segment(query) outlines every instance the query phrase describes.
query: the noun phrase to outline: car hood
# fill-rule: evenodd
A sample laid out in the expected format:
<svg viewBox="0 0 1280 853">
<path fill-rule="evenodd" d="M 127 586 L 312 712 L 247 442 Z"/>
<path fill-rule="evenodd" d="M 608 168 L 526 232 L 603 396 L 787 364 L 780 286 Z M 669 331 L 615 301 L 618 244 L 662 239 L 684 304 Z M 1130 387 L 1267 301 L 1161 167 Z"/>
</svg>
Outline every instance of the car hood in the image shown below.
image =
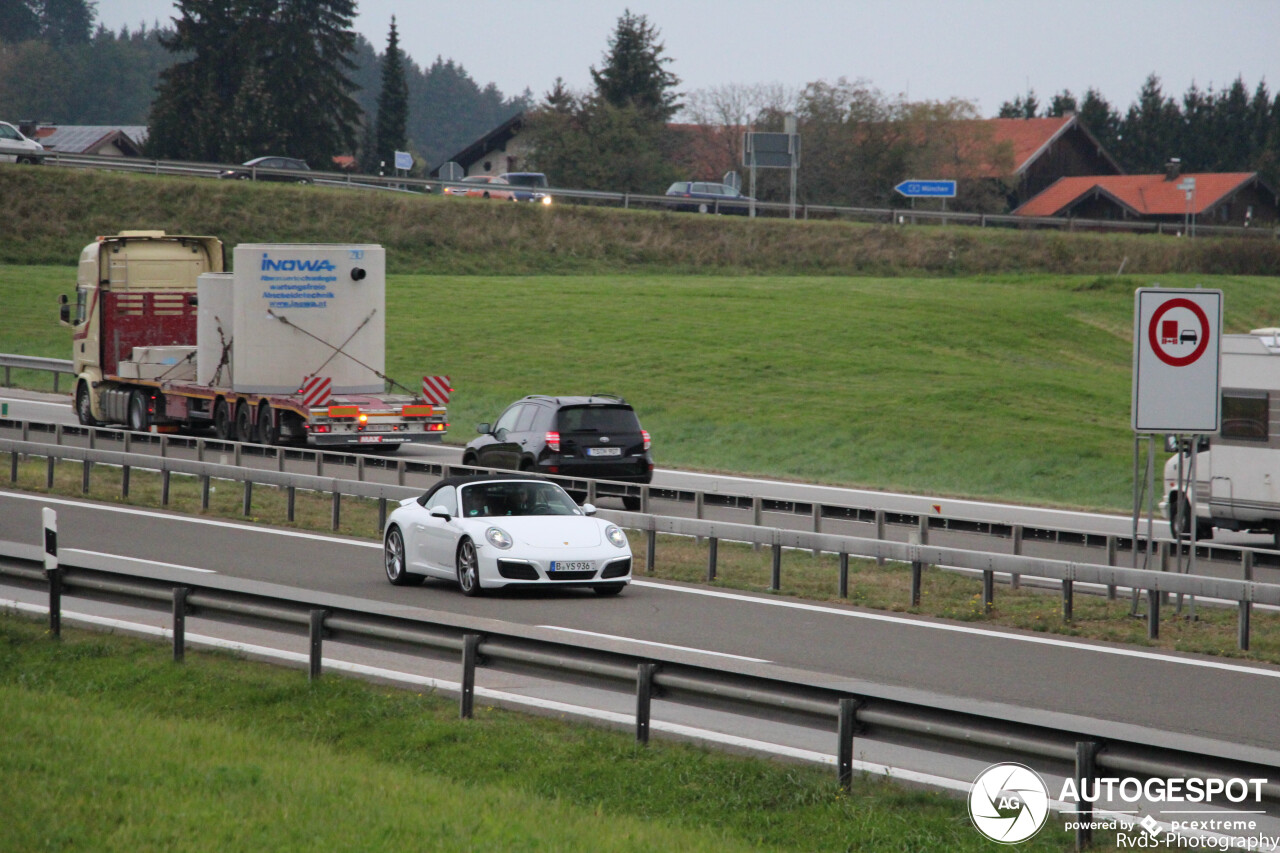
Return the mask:
<svg viewBox="0 0 1280 853">
<path fill-rule="evenodd" d="M 592 548 L 601 545 L 603 541 L 602 525 L 596 520 L 583 516 L 544 516 L 504 516 L 472 519 L 468 521 L 485 527 L 494 526 L 501 528 L 511 535 L 517 544 L 539 548 L 557 549 L 570 548 Z"/>
</svg>

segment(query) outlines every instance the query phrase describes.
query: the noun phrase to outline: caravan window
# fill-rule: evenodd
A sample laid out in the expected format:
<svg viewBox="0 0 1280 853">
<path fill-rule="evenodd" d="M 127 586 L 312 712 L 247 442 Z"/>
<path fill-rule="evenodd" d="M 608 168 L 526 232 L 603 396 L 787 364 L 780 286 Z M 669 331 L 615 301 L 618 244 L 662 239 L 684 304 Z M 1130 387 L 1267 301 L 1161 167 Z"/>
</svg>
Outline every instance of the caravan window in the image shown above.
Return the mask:
<svg viewBox="0 0 1280 853">
<path fill-rule="evenodd" d="M 1221 434 L 1223 438 L 1262 441 L 1267 441 L 1269 437 L 1269 393 L 1260 391 L 1224 390 L 1222 397 L 1222 421 Z"/>
</svg>

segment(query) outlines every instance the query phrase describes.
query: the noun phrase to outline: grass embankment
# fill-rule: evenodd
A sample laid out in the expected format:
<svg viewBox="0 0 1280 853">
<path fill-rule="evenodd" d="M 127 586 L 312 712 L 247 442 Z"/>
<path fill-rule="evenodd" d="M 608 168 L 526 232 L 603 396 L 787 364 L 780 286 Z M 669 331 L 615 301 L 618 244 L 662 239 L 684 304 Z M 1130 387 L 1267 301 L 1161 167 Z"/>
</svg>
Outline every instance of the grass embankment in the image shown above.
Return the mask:
<svg viewBox="0 0 1280 853">
<path fill-rule="evenodd" d="M 438 274 L 627 274 L 639 272 L 801 275 L 959 275 L 1035 271 L 1071 274 L 1158 273 L 1276 274 L 1280 269 L 1280 244 L 1271 239 L 1200 239 L 945 227 L 909 227 L 838 222 L 789 222 L 556 204 L 551 207 L 290 185 L 0 165 L 0 196 L 7 201 L 0 264 L 74 264 L 83 245 L 98 235 L 126 229 L 162 229 L 172 233 L 217 235 L 229 245 L 263 242 L 375 242 L 387 247 L 390 272 Z"/>
<path fill-rule="evenodd" d="M 1276 278 L 1180 276 L 1073 277 L 1040 275 L 949 279 L 820 277 L 625 276 L 519 277 L 406 275 L 388 280 L 387 356 L 389 373 L 410 384 L 423 373 L 449 373 L 456 390 L 451 405 L 451 442 L 465 443 L 477 422 L 494 420 L 506 404 L 526 394 L 620 393 L 633 403 L 654 439 L 654 457 L 660 465 L 947 495 L 1121 510 L 1131 501 L 1130 367 L 1133 287 L 1155 283 L 1224 288 L 1227 332 L 1274 323 Z M 67 358 L 69 333 L 56 322 L 56 296 L 71 289 L 72 267 L 0 267 L 5 323 L 0 324 L 0 351 Z M 49 388 L 50 376 L 32 374 L 15 380 Z"/>
<path fill-rule="evenodd" d="M 0 777 L 7 793 L 0 800 L 0 850 L 120 851 L 373 850 L 985 850 L 990 848 L 971 826 L 962 801 L 935 793 L 904 789 L 881 779 L 857 778 L 850 794 L 839 791 L 833 771 L 723 754 L 660 740 L 639 748 L 630 735 L 481 707 L 472 721 L 459 720 L 456 701 L 329 676 L 309 684 L 304 674 L 212 653 L 188 652 L 185 665 L 174 665 L 164 645 L 64 628 L 61 641 L 51 641 L 42 625 L 11 615 L 0 615 Z M 1068 850 L 1070 838 L 1051 822 L 1025 850 Z"/>
<path fill-rule="evenodd" d="M 1145 601 L 1133 618 L 1127 589 L 1115 600 L 1084 594 L 1075 597 L 1072 622 L 1062 619 L 1060 596 L 1042 589 L 997 587 L 993 610 L 984 612 L 980 579 L 951 572 L 930 571 L 925 574 L 920 607 L 910 607 L 910 570 L 905 564 L 877 565 L 874 560 L 850 559 L 849 598 L 838 596 L 838 558 L 834 555 L 786 550 L 778 594 L 961 621 L 1191 653 L 1255 660 L 1280 664 L 1280 614 L 1256 610 L 1252 617 L 1251 651 L 1237 649 L 1237 611 L 1233 608 L 1199 606 L 1193 622 L 1190 607 L 1166 607 L 1158 641 L 1146 639 Z M 287 524 L 285 497 L 279 489 L 261 486 L 254 489 L 251 521 L 331 533 L 331 496 L 298 492 L 293 524 Z M 766 593 L 771 581 L 771 552 L 724 541 L 718 547 L 716 581 L 708 586 Z M 709 545 L 688 538 L 662 535 L 656 541 L 654 578 L 705 585 Z M 220 480 L 211 493 L 209 511 L 201 513 L 198 480 L 175 475 L 171 480 L 170 510 L 243 521 L 243 484 Z M 342 501 L 338 533 L 380 542 L 377 502 L 348 498 Z M 116 503 L 122 502 L 119 469 L 92 466 L 88 498 Z M 133 471 L 128 504 L 151 507 L 160 506 L 160 477 L 155 472 Z M 82 497 L 82 464 L 63 463 L 56 466 L 53 494 Z M 16 488 L 30 492 L 47 492 L 45 460 L 22 461 Z M 643 576 L 647 552 L 646 536 L 629 531 L 636 576 Z M 9 455 L 0 453 L 0 470 L 8 471 Z M 380 564 L 372 555 L 366 569 L 377 573 Z"/>
</svg>

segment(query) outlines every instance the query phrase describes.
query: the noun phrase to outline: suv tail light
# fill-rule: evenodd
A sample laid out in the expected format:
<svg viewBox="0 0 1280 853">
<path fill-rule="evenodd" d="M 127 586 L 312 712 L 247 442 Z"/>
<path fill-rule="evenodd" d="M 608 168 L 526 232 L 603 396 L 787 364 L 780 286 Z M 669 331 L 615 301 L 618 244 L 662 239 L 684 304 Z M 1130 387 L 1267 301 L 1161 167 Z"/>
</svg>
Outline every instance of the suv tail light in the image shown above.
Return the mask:
<svg viewBox="0 0 1280 853">
<path fill-rule="evenodd" d="M 647 431 L 642 429 L 641 433 L 643 441 L 643 449 L 646 451 L 650 450 L 651 442 L 650 435 Z"/>
<path fill-rule="evenodd" d="M 556 431 L 548 431 L 545 436 L 545 441 L 548 448 L 554 452 L 560 452 L 560 434 Z"/>
</svg>

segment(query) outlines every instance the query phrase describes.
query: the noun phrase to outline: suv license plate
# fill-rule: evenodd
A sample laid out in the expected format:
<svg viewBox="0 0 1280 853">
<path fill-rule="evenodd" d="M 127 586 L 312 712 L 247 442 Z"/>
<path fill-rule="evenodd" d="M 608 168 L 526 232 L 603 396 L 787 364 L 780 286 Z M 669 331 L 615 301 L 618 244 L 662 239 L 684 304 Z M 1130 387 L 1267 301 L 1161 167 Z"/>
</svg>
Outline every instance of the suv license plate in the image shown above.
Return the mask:
<svg viewBox="0 0 1280 853">
<path fill-rule="evenodd" d="M 594 566 L 592 562 L 588 561 L 552 561 L 550 565 L 550 571 L 554 573 L 558 571 L 590 571 L 594 570 Z"/>
<path fill-rule="evenodd" d="M 588 448 L 587 452 L 589 456 L 598 457 L 615 457 L 621 455 L 621 448 L 617 447 L 595 447 L 593 448 Z"/>
</svg>

